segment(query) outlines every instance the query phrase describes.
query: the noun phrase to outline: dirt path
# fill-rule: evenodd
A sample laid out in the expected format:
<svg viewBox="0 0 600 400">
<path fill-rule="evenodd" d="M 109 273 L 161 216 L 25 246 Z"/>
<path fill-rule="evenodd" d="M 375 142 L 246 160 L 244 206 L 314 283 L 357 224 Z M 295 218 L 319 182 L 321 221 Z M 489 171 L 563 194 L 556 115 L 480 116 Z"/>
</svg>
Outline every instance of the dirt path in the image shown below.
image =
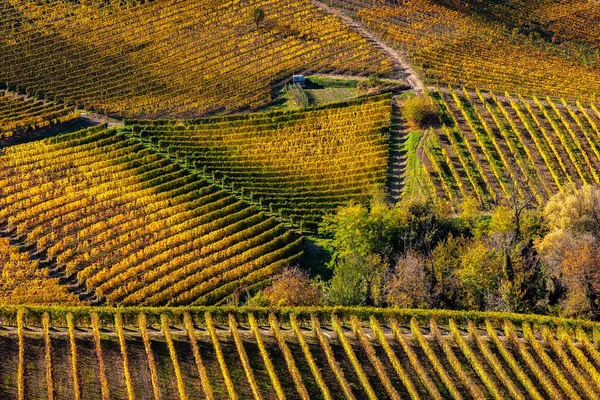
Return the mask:
<svg viewBox="0 0 600 400">
<path fill-rule="evenodd" d="M 329 6 L 317 0 L 311 0 L 313 4 L 330 14 L 336 15 L 340 18 L 348 25 L 354 29 L 381 51 L 392 59 L 397 73 L 396 78 L 405 80 L 415 92 L 423 92 L 426 87 L 401 53 L 386 44 L 379 38 L 374 35 L 370 32 L 362 25 L 357 21 L 337 8 Z"/>
<path fill-rule="evenodd" d="M 124 126 L 124 122 L 116 119 L 107 117 L 103 115 L 94 113 L 87 111 L 80 111 L 80 117 L 88 122 L 93 125 L 98 125 L 103 123 L 107 124 L 109 128 L 112 127 Z"/>
<path fill-rule="evenodd" d="M 77 110 L 80 114 L 80 118 L 86 120 L 92 125 L 98 125 L 103 123 L 107 123 L 109 127 L 124 126 L 124 121 L 116 119 L 107 117 L 105 115 L 99 114 L 84 110 Z M 18 99 L 28 100 L 32 100 L 32 98 L 26 95 L 10 91 L 5 90 L 4 92 L 9 96 Z M 38 101 L 41 101 L 45 104 L 56 104 L 45 100 L 34 99 Z"/>
</svg>

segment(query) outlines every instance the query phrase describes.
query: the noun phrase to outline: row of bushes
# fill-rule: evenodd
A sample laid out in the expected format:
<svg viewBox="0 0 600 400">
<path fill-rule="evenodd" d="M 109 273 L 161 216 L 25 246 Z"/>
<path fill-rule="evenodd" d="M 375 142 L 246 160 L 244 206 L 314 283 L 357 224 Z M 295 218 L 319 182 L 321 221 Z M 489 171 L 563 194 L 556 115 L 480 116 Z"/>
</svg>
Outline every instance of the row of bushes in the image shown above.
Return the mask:
<svg viewBox="0 0 600 400">
<path fill-rule="evenodd" d="M 509 321 L 518 326 L 525 322 L 539 326 L 560 327 L 569 331 L 580 328 L 587 332 L 600 333 L 600 323 L 587 320 L 563 318 L 530 314 L 517 314 L 513 313 L 443 310 L 383 308 L 355 307 L 309 307 L 259 308 L 224 306 L 189 307 L 127 307 L 121 308 L 107 307 L 37 306 L 0 306 L 0 322 L 6 326 L 16 326 L 18 310 L 23 310 L 27 326 L 42 326 L 43 314 L 48 313 L 54 327 L 67 326 L 67 315 L 72 313 L 76 326 L 83 328 L 92 327 L 91 314 L 96 313 L 105 326 L 114 326 L 115 315 L 120 313 L 125 326 L 137 326 L 139 314 L 145 314 L 149 326 L 161 326 L 161 315 L 167 315 L 171 325 L 184 325 L 184 314 L 189 313 L 197 326 L 204 326 L 204 319 L 207 312 L 211 314 L 216 323 L 227 325 L 230 313 L 241 323 L 247 324 L 249 314 L 253 314 L 257 320 L 267 325 L 270 313 L 275 315 L 283 325 L 289 325 L 290 315 L 295 315 L 298 322 L 302 324 L 309 324 L 312 316 L 325 324 L 329 324 L 333 315 L 343 322 L 349 321 L 351 317 L 356 317 L 363 322 L 368 322 L 372 316 L 382 323 L 394 320 L 403 325 L 408 325 L 414 317 L 420 324 L 427 325 L 432 318 L 441 325 L 448 325 L 451 318 L 462 326 L 466 326 L 469 320 L 482 327 L 487 320 L 497 327 L 501 327 L 504 321 Z"/>
</svg>

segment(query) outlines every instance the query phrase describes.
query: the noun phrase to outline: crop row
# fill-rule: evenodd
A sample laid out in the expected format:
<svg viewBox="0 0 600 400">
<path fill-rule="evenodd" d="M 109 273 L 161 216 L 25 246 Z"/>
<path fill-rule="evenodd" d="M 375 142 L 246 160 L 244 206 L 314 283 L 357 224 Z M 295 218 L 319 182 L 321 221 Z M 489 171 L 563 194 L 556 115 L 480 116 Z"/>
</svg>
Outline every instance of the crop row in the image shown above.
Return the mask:
<svg viewBox="0 0 600 400">
<path fill-rule="evenodd" d="M 580 102 L 573 104 L 563 100 L 557 102 L 548 97 L 543 100 L 521 96 L 511 97 L 507 92 L 503 96 L 478 90 L 474 93 L 465 90 L 461 92 L 448 88 L 430 95 L 440 111 L 442 127 L 433 131 L 438 138 L 430 139 L 426 153 L 430 158 L 431 174 L 444 181 L 444 196 L 451 199 L 467 195 L 478 199 L 482 205 L 496 203 L 502 199 L 517 196 L 525 201 L 541 203 L 550 196 L 567 188 L 588 183 L 598 184 L 600 180 L 597 171 L 600 166 L 600 137 L 598 129 L 600 118 L 594 105 L 585 106 Z"/>
<path fill-rule="evenodd" d="M 139 309 L 135 321 L 129 326 L 130 312 L 122 309 L 53 309 L 15 308 L 17 330 L 11 330 L 10 321 L 4 319 L 6 356 L 0 374 L 5 382 L 17 382 L 7 390 L 21 393 L 21 399 L 38 391 L 56 397 L 75 397 L 95 392 L 104 399 L 122 393 L 128 398 L 186 398 L 226 396 L 233 398 L 413 398 L 546 398 L 595 398 L 599 395 L 597 351 L 589 335 L 577 321 L 563 321 L 558 329 L 526 323 L 515 325 L 518 315 L 486 319 L 491 314 L 450 312 L 448 316 L 420 323 L 409 314 L 425 318 L 425 311 L 406 310 L 407 319 L 394 317 L 393 311 L 379 313 L 364 309 L 290 309 L 286 317 L 276 310 L 192 309 Z M 47 367 L 40 369 L 25 369 L 25 357 Z M 41 388 L 31 384 L 38 378 L 47 385 Z M 41 326 L 34 317 L 38 312 L 41 316 Z M 449 317 L 453 313 L 461 322 Z M 66 340 L 69 346 L 60 346 Z"/>
<path fill-rule="evenodd" d="M 3 21 L 0 27 L 5 43 L 0 54 L 0 82 L 12 89 L 49 100 L 116 115 L 154 117 L 166 115 L 185 117 L 196 116 L 211 112 L 261 106 L 270 101 L 272 87 L 298 71 L 313 71 L 366 74 L 390 72 L 392 64 L 359 34 L 351 31 L 338 17 L 323 15 L 310 2 L 296 0 L 282 4 L 274 0 L 262 0 L 252 3 L 209 1 L 158 0 L 123 8 L 116 2 L 99 7 L 91 7 L 74 2 L 4 3 L 0 6 Z M 250 16 L 252 7 L 261 7 L 265 13 L 265 20 L 260 28 L 255 25 Z"/>
<path fill-rule="evenodd" d="M 245 119 L 240 118 L 197 120 L 184 126 L 166 124 L 149 126 L 132 121 L 127 122 L 133 136 L 140 137 L 149 146 L 155 148 L 182 166 L 195 171 L 209 180 L 224 185 L 242 197 L 286 218 L 313 225 L 326 213 L 351 200 L 362 201 L 367 199 L 373 187 L 385 182 L 388 153 L 388 132 L 391 115 L 390 99 L 384 96 L 366 99 L 335 107 L 261 116 L 252 114 Z"/>
<path fill-rule="evenodd" d="M 9 147 L 0 158 L 1 219 L 7 224 L 10 234 L 31 245 L 42 259 L 46 258 L 69 278 L 113 304 L 190 304 L 196 301 L 207 303 L 216 302 L 242 286 L 252 285 L 288 264 L 297 262 L 300 256 L 301 240 L 282 227 L 277 221 L 180 167 L 121 133 L 101 127 L 31 143 Z M 31 291 L 39 290 L 33 281 Z"/>
<path fill-rule="evenodd" d="M 408 2 L 381 2 L 377 0 L 329 0 L 325 2 L 340 8 L 354 16 L 388 43 L 407 54 L 416 68 L 420 69 L 423 79 L 433 84 L 444 85 L 466 85 L 471 88 L 480 87 L 492 90 L 531 95 L 549 95 L 571 99 L 583 98 L 589 101 L 596 100 L 600 91 L 600 85 L 596 77 L 598 73 L 598 57 L 582 40 L 595 47 L 598 39 L 597 28 L 586 22 L 590 15 L 598 15 L 600 8 L 596 3 L 580 0 L 564 3 L 550 3 L 540 0 L 507 4 L 499 1 L 419 0 Z M 545 34 L 552 37 L 552 43 L 549 39 L 536 41 L 515 27 L 535 26 L 539 30 L 537 18 L 544 21 L 548 30 Z M 568 17 L 574 18 L 575 22 L 569 27 Z M 507 16 L 514 16 L 515 20 L 506 21 Z"/>
<path fill-rule="evenodd" d="M 72 107 L 68 108 L 62 105 L 56 105 L 32 99 L 25 99 L 5 91 L 0 91 L 0 139 L 8 137 L 23 131 L 42 128 L 56 124 L 63 123 L 74 119 L 80 116 Z"/>
</svg>

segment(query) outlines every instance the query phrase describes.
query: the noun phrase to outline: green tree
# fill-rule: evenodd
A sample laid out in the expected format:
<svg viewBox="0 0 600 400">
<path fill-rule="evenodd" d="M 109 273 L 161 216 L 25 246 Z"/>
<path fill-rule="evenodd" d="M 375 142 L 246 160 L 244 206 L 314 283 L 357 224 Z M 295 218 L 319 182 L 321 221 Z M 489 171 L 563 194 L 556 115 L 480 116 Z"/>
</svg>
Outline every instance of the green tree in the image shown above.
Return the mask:
<svg viewBox="0 0 600 400">
<path fill-rule="evenodd" d="M 397 236 L 397 223 L 398 219 L 393 217 L 394 212 L 384 204 L 375 202 L 370 209 L 361 204 L 353 204 L 340 208 L 336 214 L 325 216 L 319 228 L 319 233 L 333 236 L 328 246 L 333 255 L 329 265 L 334 271 L 328 294 L 328 301 L 333 304 L 354 305 L 364 304 L 371 305 L 375 304 L 382 273 L 388 260 L 394 252 L 393 238 Z"/>
<path fill-rule="evenodd" d="M 503 258 L 502 253 L 488 246 L 484 241 L 474 239 L 466 243 L 460 252 L 460 267 L 456 273 L 462 285 L 465 294 L 464 307 L 471 309 L 485 310 L 490 308 L 490 302 L 496 300 L 495 298 L 503 272 L 502 268 Z"/>
<path fill-rule="evenodd" d="M 381 257 L 374 254 L 369 254 L 364 257 L 356 253 L 347 255 L 343 258 L 339 259 L 334 269 L 334 274 L 327 292 L 327 299 L 328 303 L 336 305 L 352 306 L 365 305 L 374 305 L 381 301 L 379 290 L 383 272 L 386 268 L 382 261 Z"/>
<path fill-rule="evenodd" d="M 259 7 L 256 7 L 252 9 L 252 18 L 258 29 L 265 17 L 265 13 L 263 9 Z"/>
</svg>

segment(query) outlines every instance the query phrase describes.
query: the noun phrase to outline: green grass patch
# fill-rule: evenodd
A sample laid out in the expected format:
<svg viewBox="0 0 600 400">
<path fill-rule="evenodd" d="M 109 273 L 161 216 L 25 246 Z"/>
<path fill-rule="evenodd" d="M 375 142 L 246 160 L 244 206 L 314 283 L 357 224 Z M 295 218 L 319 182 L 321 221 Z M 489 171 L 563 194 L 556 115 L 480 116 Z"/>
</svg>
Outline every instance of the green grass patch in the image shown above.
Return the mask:
<svg viewBox="0 0 600 400">
<path fill-rule="evenodd" d="M 426 196 L 430 194 L 426 183 L 427 179 L 425 170 L 425 166 L 418 155 L 418 150 L 422 147 L 422 143 L 420 143 L 423 132 L 421 131 L 413 131 L 408 134 L 406 139 L 399 149 L 406 154 L 407 161 L 405 185 L 403 193 L 403 196 L 421 195 Z"/>
</svg>

